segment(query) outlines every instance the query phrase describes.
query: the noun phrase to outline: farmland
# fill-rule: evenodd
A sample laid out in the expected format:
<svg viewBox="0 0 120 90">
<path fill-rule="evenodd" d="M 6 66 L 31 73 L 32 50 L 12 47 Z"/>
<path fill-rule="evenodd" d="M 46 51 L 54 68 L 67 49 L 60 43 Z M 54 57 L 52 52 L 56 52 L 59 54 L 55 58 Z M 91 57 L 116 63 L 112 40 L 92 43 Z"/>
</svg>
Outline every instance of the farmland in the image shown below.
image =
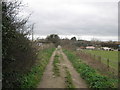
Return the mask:
<svg viewBox="0 0 120 90">
<path fill-rule="evenodd" d="M 47 48 L 42 50 L 38 53 L 38 57 L 36 63 L 31 69 L 31 71 L 23 75 L 20 81 L 21 83 L 21 87 L 24 88 L 116 88 L 117 86 L 117 82 L 118 82 L 116 78 L 112 78 L 108 76 L 102 75 L 98 70 L 94 68 L 89 65 L 88 65 L 84 62 L 82 62 L 86 59 L 82 59 L 75 53 L 78 53 L 74 50 L 70 50 L 63 48 L 59 45 L 60 46 L 55 49 L 56 48 Z M 114 51 L 114 54 L 111 51 L 109 55 L 110 55 L 116 55 Z M 87 50 L 83 52 L 90 53 L 92 53 L 92 51 L 87 51 Z M 96 55 L 100 55 L 99 53 Z M 94 51 L 93 51 L 94 53 L 96 52 Z M 116 58 L 115 56 L 113 57 Z M 103 55 L 104 57 L 104 54 Z M 57 82 L 58 81 L 60 82 Z"/>
<path fill-rule="evenodd" d="M 0 19 L 2 19 L 1 26 L 2 31 L 1 35 L 1 41 L 0 39 L 1 45 L 1 62 L 2 64 L 0 68 L 0 88 L 4 89 L 11 88 L 17 90 L 17 88 L 25 89 L 54 88 L 65 88 L 69 89 L 80 88 L 87 88 L 91 89 L 98 88 L 115 88 L 120 87 L 118 84 L 118 76 L 120 80 L 120 71 L 118 71 L 118 63 L 120 68 L 120 63 L 118 60 L 118 51 L 120 51 L 120 42 L 115 39 L 117 37 L 114 32 L 109 30 L 115 30 L 111 25 L 108 20 L 112 21 L 111 20 L 111 15 L 109 18 L 108 12 L 114 9 L 108 8 L 107 16 L 101 15 L 101 12 L 106 12 L 101 10 L 101 9 L 105 10 L 103 6 L 108 7 L 106 2 L 104 5 L 103 3 L 99 4 L 95 3 L 79 3 L 79 0 L 74 0 L 69 2 L 67 1 L 54 0 L 52 1 L 49 0 L 44 2 L 45 1 L 38 0 L 34 3 L 30 0 L 23 0 L 26 1 L 31 1 L 26 4 L 24 2 L 17 0 L 1 0 L 1 13 L 2 17 Z M 28 6 L 25 10 L 26 5 L 30 5 L 30 9 Z M 110 3 L 107 4 L 111 6 L 115 6 Z M 112 51 L 101 51 L 103 50 L 114 50 Z M 96 23 L 100 21 L 102 23 Z M 102 38 L 101 35 L 105 35 Z M 110 13 L 109 15 L 115 14 Z M 27 13 L 23 13 L 27 11 L 28 9 Z M 94 18 L 93 16 L 98 16 Z M 107 23 L 102 21 L 107 21 Z M 35 11 L 35 14 L 32 12 Z M 110 38 L 113 36 L 114 38 Z"/>
<path fill-rule="evenodd" d="M 96 50 L 85 50 L 85 52 L 93 54 L 91 55 L 101 56 L 102 61 L 101 59 L 101 61 L 106 64 L 107 64 L 107 59 L 111 60 L 110 61 L 110 67 L 111 67 L 117 70 L 118 68 L 118 51 L 110 51 Z"/>
<path fill-rule="evenodd" d="M 63 49 L 61 48 L 56 48 L 56 49 L 53 53 L 50 59 L 49 63 L 46 67 L 44 74 L 43 72 L 43 77 L 41 79 L 40 83 L 38 84 L 38 88 L 45 88 L 43 87 L 50 88 L 50 87 L 57 88 L 79 88 L 77 87 L 82 88 L 80 87 L 85 88 L 116 88 L 117 86 L 117 79 L 115 78 L 110 78 L 112 77 L 102 75 L 100 72 L 83 62 L 83 60 L 79 58 L 76 54 L 76 51 Z M 59 80 L 59 82 L 56 82 L 56 80 Z M 52 84 L 55 83 L 56 83 L 56 85 Z"/>
</svg>

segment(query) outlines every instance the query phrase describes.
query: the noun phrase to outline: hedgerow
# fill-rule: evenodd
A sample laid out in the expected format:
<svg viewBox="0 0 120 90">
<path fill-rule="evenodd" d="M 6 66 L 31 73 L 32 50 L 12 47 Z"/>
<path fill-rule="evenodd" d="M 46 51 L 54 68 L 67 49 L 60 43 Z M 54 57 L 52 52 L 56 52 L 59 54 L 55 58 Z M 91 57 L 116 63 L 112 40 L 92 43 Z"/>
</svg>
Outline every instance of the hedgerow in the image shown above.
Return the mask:
<svg viewBox="0 0 120 90">
<path fill-rule="evenodd" d="M 28 37 L 30 33 L 31 29 L 27 22 L 28 22 L 29 17 L 24 18 L 20 17 L 19 19 L 19 13 L 24 7 L 24 6 L 21 1 L 15 0 L 1 0 L 0 5 L 2 9 L 1 8 L 1 13 L 2 17 L 0 19 L 2 19 L 1 25 L 2 29 L 0 32 L 2 32 L 2 88 L 19 88 L 20 84 L 19 80 L 21 76 L 20 75 L 25 73 L 29 71 L 34 64 L 35 63 L 37 54 L 36 54 L 38 50 L 37 49 L 33 47 L 33 43 L 35 42 L 31 42 L 31 41 Z"/>
</svg>

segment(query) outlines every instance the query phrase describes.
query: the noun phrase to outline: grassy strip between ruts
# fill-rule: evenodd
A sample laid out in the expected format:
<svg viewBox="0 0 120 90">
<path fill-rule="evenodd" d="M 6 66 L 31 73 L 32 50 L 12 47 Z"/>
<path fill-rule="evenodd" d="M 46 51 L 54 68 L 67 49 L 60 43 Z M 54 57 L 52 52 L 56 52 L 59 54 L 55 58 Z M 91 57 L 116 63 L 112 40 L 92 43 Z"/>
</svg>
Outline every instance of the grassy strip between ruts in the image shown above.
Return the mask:
<svg viewBox="0 0 120 90">
<path fill-rule="evenodd" d="M 60 56 L 56 55 L 54 56 L 53 67 L 53 71 L 55 76 L 60 76 L 60 73 L 58 65 L 59 66 L 58 64 L 60 63 L 59 58 L 59 57 Z"/>
<path fill-rule="evenodd" d="M 73 52 L 67 50 L 63 50 L 65 54 L 66 54 L 68 58 L 72 63 L 75 68 L 83 79 L 85 79 L 87 83 L 88 83 L 90 88 L 116 88 L 116 85 L 115 85 L 117 82 L 117 80 L 114 80 L 109 78 L 105 76 L 103 76 L 96 72 L 95 69 L 94 69 L 82 62 L 81 61 Z"/>
<path fill-rule="evenodd" d="M 46 49 L 42 51 L 39 52 L 38 57 L 38 63 L 37 61 L 36 65 L 33 66 L 30 72 L 22 76 L 22 80 L 21 78 L 22 83 L 21 87 L 24 88 L 36 88 L 41 79 L 41 78 L 43 75 L 44 69 L 45 71 L 46 65 L 47 65 L 52 54 L 55 49 L 53 48 L 51 49 Z"/>
<path fill-rule="evenodd" d="M 66 75 L 65 80 L 66 78 L 65 82 L 66 84 L 66 88 L 75 88 L 75 86 L 73 84 L 72 78 L 70 73 L 67 69 L 67 67 L 65 67 Z"/>
</svg>

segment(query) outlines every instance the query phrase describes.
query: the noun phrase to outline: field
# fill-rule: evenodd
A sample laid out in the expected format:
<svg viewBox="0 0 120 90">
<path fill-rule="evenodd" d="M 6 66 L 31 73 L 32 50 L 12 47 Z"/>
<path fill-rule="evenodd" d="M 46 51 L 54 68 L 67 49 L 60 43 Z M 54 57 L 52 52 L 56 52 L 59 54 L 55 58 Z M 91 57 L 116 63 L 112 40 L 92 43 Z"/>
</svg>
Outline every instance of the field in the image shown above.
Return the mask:
<svg viewBox="0 0 120 90">
<path fill-rule="evenodd" d="M 107 59 L 111 60 L 110 61 L 110 67 L 114 68 L 116 71 L 118 68 L 118 52 L 116 51 L 110 51 L 96 50 L 86 50 L 84 51 L 92 54 L 92 55 L 101 56 L 102 61 L 101 59 L 101 61 L 106 64 L 107 64 Z"/>
</svg>

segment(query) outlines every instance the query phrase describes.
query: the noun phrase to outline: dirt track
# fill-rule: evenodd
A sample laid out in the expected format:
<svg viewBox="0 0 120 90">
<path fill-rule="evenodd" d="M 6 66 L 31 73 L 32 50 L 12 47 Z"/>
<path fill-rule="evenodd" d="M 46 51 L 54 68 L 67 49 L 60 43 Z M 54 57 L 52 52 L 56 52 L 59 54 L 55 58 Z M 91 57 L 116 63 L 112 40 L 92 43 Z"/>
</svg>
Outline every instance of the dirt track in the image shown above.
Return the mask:
<svg viewBox="0 0 120 90">
<path fill-rule="evenodd" d="M 71 63 L 68 59 L 67 57 L 63 52 L 61 47 L 58 47 L 53 53 L 50 59 L 50 61 L 46 68 L 45 73 L 44 71 L 42 79 L 38 86 L 38 88 L 66 88 L 65 78 L 66 74 L 65 71 L 65 67 L 67 68 L 71 75 L 73 83 L 76 89 L 77 88 L 87 88 L 87 86 L 84 80 L 80 77 L 79 73 L 77 73 L 77 72 L 74 68 Z M 59 57 L 60 65 L 59 63 L 60 76 L 55 76 L 53 73 L 53 67 L 52 62 L 53 64 L 54 57 L 56 54 L 60 56 Z"/>
</svg>

